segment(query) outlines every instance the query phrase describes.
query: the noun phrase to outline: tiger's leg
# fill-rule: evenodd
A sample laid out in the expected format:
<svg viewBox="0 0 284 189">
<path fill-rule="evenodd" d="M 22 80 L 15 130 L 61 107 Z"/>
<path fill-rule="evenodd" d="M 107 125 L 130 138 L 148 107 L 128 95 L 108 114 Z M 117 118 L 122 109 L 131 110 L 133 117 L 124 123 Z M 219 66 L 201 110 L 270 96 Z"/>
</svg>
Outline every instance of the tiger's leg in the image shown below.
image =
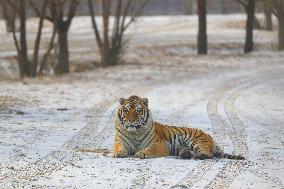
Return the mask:
<svg viewBox="0 0 284 189">
<path fill-rule="evenodd" d="M 122 144 L 119 139 L 117 135 L 115 135 L 114 148 L 114 157 L 117 158 L 122 158 L 127 157 L 128 153 L 128 152 Z"/>
<path fill-rule="evenodd" d="M 143 150 L 137 152 L 134 156 L 134 157 L 141 158 L 151 158 L 160 157 L 164 157 L 169 155 L 169 151 L 168 147 L 165 142 L 160 141 L 152 144 L 150 146 Z"/>
<path fill-rule="evenodd" d="M 178 154 L 179 158 L 184 159 L 189 159 L 193 158 L 193 153 L 191 149 L 189 148 L 181 148 L 180 150 L 179 148 Z"/>
<path fill-rule="evenodd" d="M 204 144 L 200 144 L 198 145 L 194 145 L 193 150 L 194 154 L 193 152 L 193 158 L 196 159 L 204 160 L 205 159 L 211 159 L 213 158 L 213 154 L 212 154 L 210 149 L 205 145 Z"/>
</svg>

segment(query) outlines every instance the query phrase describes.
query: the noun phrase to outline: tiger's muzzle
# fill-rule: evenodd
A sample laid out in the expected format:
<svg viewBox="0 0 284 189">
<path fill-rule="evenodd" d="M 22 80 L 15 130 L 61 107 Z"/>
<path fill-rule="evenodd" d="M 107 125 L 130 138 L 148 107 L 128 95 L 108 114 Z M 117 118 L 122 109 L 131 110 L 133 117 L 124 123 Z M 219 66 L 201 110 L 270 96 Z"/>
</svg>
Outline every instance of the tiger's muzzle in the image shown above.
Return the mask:
<svg viewBox="0 0 284 189">
<path fill-rule="evenodd" d="M 140 125 L 136 125 L 130 124 L 132 125 L 126 126 L 127 130 L 127 131 L 132 132 L 134 132 L 142 126 Z"/>
</svg>

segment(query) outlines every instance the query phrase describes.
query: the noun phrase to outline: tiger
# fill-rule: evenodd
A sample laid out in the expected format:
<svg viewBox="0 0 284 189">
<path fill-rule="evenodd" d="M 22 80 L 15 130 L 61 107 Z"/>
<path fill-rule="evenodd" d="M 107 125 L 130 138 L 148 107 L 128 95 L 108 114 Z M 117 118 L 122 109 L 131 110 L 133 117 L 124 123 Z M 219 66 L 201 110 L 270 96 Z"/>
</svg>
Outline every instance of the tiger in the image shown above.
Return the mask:
<svg viewBox="0 0 284 189">
<path fill-rule="evenodd" d="M 233 155 L 225 153 L 218 147 L 212 137 L 208 134 L 197 128 L 179 127 L 165 125 L 154 121 L 150 110 L 148 106 L 148 99 L 133 95 L 127 98 L 119 98 L 119 106 L 117 111 L 114 116 L 115 131 L 113 153 L 115 158 L 135 157 L 136 158 L 153 158 L 171 156 L 177 156 L 183 159 L 201 159 L 223 158 L 241 160 L 246 159 L 240 155 Z"/>
</svg>

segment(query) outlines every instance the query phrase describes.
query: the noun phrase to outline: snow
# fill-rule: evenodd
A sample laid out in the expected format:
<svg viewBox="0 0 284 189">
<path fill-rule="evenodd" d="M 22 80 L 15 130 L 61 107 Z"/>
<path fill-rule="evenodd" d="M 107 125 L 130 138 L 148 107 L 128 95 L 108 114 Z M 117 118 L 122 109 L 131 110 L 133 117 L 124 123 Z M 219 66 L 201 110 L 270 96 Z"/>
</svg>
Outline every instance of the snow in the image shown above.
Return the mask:
<svg viewBox="0 0 284 189">
<path fill-rule="evenodd" d="M 276 31 L 268 32 L 257 30 L 255 39 L 256 51 L 247 55 L 241 54 L 245 30 L 241 27 L 245 22 L 245 15 L 209 15 L 208 23 L 209 55 L 196 56 L 196 28 L 197 24 L 195 16 L 143 17 L 129 29 L 128 36 L 132 37 L 126 56 L 127 63 L 107 68 L 97 67 L 93 70 L 56 77 L 52 76 L 30 79 L 19 80 L 13 76 L 18 73 L 16 63 L 10 60 L 13 53 L 12 48 L 3 45 L 0 50 L 0 188 L 141 188 L 283 188 L 284 179 L 284 140 L 283 136 L 284 94 L 284 53 L 274 50 L 277 35 Z M 127 97 L 134 94 L 149 98 L 149 105 L 155 120 L 171 125 L 199 128 L 211 134 L 222 148 L 229 153 L 241 153 L 247 158 L 243 161 L 221 160 L 184 160 L 173 157 L 150 159 L 112 158 L 112 149 L 114 133 L 113 118 L 120 97 Z M 97 58 L 96 52 L 90 20 L 86 17 L 76 17 L 72 23 L 70 34 L 71 61 L 79 63 Z M 1 29 L 0 40 L 7 45 L 12 40 Z M 47 36 L 50 25 L 45 24 Z M 28 35 L 33 36 L 34 25 Z M 4 23 L 0 21 L 0 29 Z M 238 27 L 232 27 L 237 22 Z"/>
</svg>

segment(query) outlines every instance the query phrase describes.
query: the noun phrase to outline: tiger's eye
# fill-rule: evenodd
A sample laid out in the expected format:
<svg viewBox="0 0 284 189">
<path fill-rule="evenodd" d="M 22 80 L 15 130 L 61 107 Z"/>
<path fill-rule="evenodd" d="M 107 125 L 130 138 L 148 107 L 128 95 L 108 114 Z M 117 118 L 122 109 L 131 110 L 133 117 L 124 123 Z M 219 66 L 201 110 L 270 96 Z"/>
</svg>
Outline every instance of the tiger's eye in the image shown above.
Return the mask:
<svg viewBox="0 0 284 189">
<path fill-rule="evenodd" d="M 137 111 L 137 113 L 141 113 L 142 111 L 143 110 L 139 109 L 135 111 Z"/>
</svg>

